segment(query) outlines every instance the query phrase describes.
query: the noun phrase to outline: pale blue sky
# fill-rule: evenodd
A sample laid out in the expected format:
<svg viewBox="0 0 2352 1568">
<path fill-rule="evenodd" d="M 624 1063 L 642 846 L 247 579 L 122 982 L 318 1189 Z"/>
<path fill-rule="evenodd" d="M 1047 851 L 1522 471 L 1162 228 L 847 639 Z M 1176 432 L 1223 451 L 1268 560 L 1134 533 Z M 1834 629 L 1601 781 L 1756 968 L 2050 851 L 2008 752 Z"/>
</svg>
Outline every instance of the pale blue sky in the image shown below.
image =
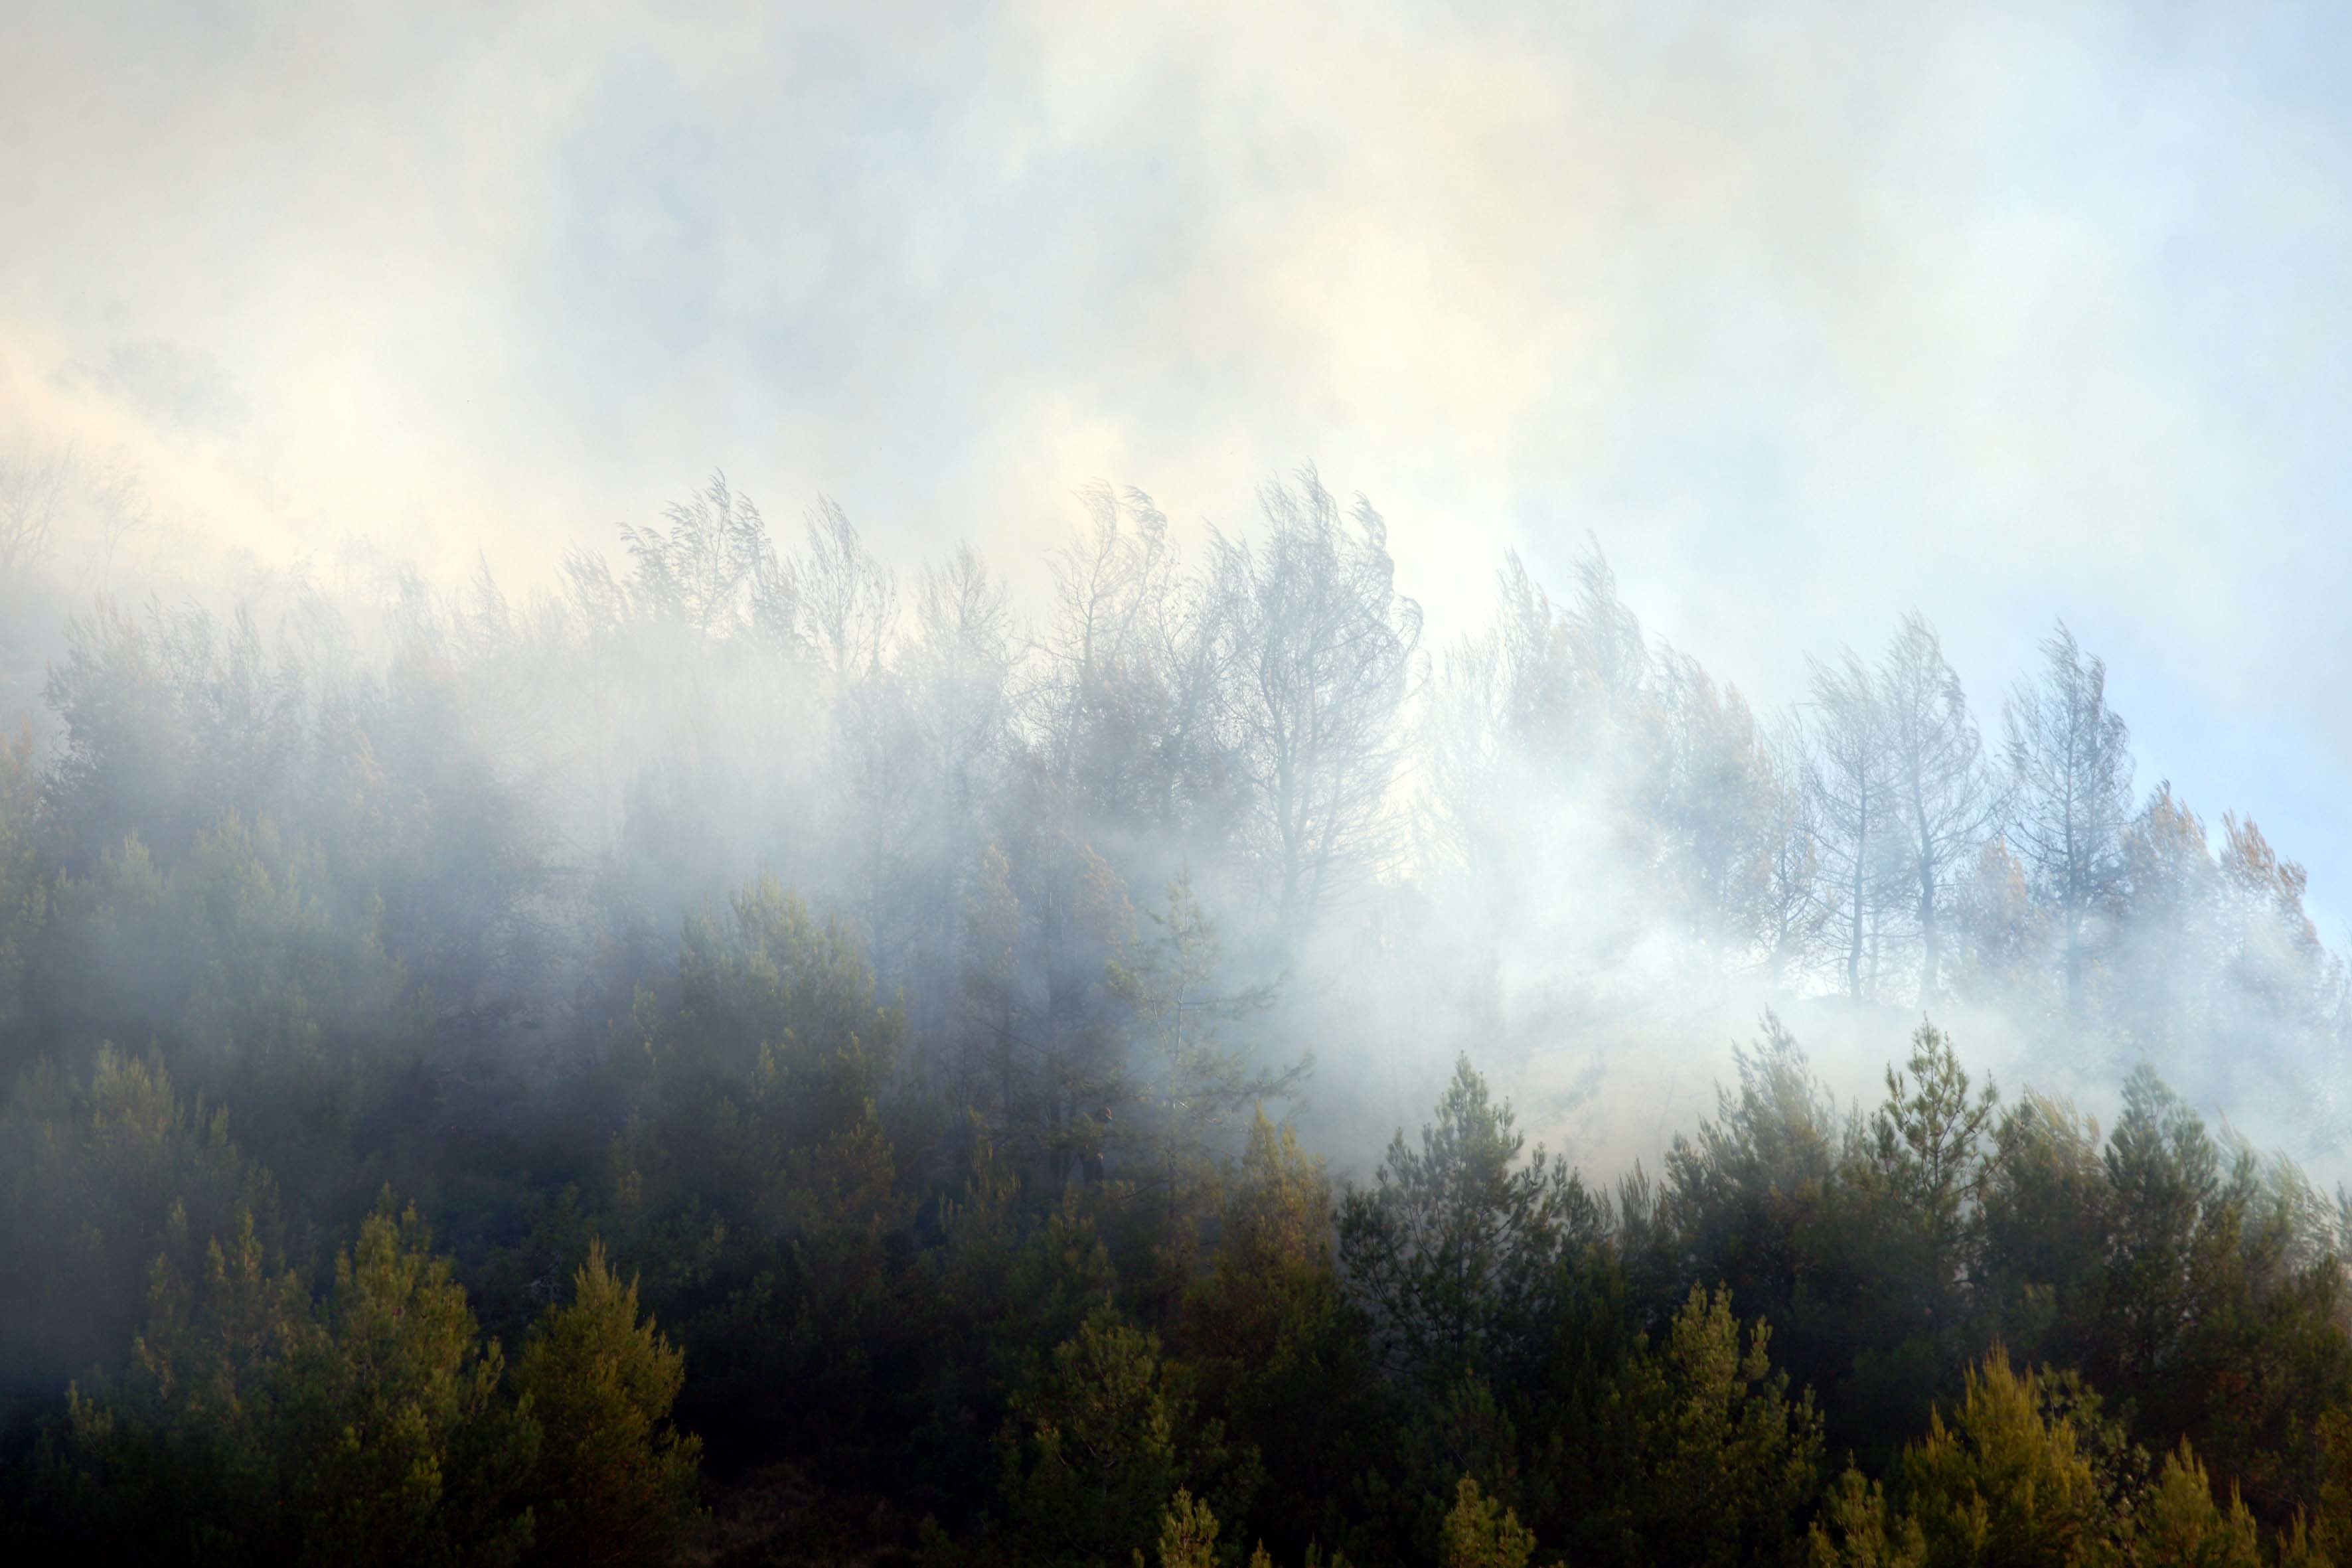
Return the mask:
<svg viewBox="0 0 2352 1568">
<path fill-rule="evenodd" d="M 758 6 L 429 4 L 383 6 L 30 0 L 0 24 L 0 419 L 27 438 L 121 452 L 168 519 L 275 557 L 358 531 L 454 572 L 479 549 L 516 578 L 678 495 L 719 464 L 783 518 L 821 488 L 904 558 L 972 534 L 1020 581 L 1094 478 L 1145 486 L 1181 519 L 1240 521 L 1267 473 L 1308 458 L 1389 514 L 1405 575 L 1445 629 L 1468 624 L 1507 544 L 1555 582 L 1590 529 L 1651 625 L 1769 704 L 1795 695 L 1805 653 L 1879 644 L 1912 605 L 1938 624 L 1986 718 L 2055 616 L 2106 657 L 2149 784 L 2167 773 L 2209 817 L 2236 805 L 2310 865 L 2334 942 L 2352 918 L 2351 672 L 2352 153 L 2342 89 L 2352 63 L 2341 6 L 1251 4 Z"/>
</svg>

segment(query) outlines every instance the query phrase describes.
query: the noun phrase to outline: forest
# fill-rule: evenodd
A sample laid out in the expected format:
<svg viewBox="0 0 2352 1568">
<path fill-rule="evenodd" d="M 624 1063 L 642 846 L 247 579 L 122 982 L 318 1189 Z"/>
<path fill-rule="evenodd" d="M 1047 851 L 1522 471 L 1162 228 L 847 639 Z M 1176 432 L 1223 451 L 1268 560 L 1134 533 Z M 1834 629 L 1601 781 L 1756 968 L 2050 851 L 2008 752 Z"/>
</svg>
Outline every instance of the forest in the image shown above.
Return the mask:
<svg viewBox="0 0 2352 1568">
<path fill-rule="evenodd" d="M 1883 647 L 1815 659 L 1807 700 L 1778 716 L 1644 630 L 1596 545 L 1558 585 L 1504 561 L 1488 624 L 1440 645 L 1398 580 L 1381 516 L 1304 470 L 1266 484 L 1245 527 L 1184 530 L 1139 491 L 1094 488 L 1029 599 L 969 547 L 899 576 L 831 502 L 778 528 L 721 477 L 525 593 L 390 569 L 206 603 L 172 592 L 59 602 L 47 513 L 0 510 L 9 654 L 37 669 L 38 703 L 0 763 L 0 1540 L 20 1563 L 1387 1565 L 2352 1565 L 2352 1198 L 2318 1177 L 2352 1141 L 2352 989 L 2305 908 L 2305 873 L 2234 810 L 2212 823 L 2137 769 L 2100 658 L 2055 622 L 2015 690 L 1973 704 L 1924 617 L 1891 615 Z M 1743 1038 L 1708 1105 L 1647 1137 L 1644 1061 L 1715 1061 L 1730 1007 Z M 1884 1064 L 1869 1084 L 1832 1081 L 1822 1044 Z"/>
</svg>

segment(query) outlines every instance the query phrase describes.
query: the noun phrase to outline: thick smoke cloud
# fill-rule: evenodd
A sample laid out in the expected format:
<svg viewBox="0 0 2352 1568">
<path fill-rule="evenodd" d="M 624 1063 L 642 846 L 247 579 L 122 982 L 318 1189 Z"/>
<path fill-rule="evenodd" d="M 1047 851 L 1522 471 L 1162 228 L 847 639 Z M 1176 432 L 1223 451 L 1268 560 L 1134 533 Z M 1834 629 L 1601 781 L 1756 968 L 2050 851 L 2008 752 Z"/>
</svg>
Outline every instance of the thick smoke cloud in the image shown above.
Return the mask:
<svg viewBox="0 0 2352 1568">
<path fill-rule="evenodd" d="M 1113 1108 L 1151 1075 L 1114 973 L 1193 921 L 1195 1004 L 1237 997 L 1232 1045 L 1345 1169 L 1358 1169 L 1468 1055 L 1576 1160 L 1604 1172 L 1651 1161 L 1710 1107 L 1740 1041 L 1770 1012 L 1795 1026 L 1835 1093 L 1868 1100 L 1890 1048 L 1925 1013 L 1957 1031 L 1979 1066 L 2101 1114 L 2132 1068 L 2151 1065 L 2200 1107 L 2330 1177 L 2345 1164 L 2346 969 L 2305 907 L 2308 875 L 2236 810 L 2200 816 L 2170 781 L 2144 776 L 2102 658 L 2059 623 L 2009 693 L 1972 697 L 1923 616 L 1892 617 L 1880 645 L 1814 658 L 1803 700 L 1775 712 L 1648 629 L 1596 543 L 1556 585 L 1507 556 L 1479 631 L 1433 636 L 1380 512 L 1304 469 L 1266 485 L 1249 525 L 1188 542 L 1144 491 L 1091 488 L 1025 595 L 973 547 L 894 563 L 831 500 L 778 524 L 722 475 L 604 550 L 574 549 L 549 588 L 510 592 L 488 568 L 446 590 L 397 563 L 348 559 L 337 584 L 220 564 L 138 607 L 68 612 L 62 554 L 19 584 L 43 627 L 43 767 L 66 879 L 107 888 L 152 860 L 167 881 L 261 835 L 257 858 L 367 917 L 339 939 L 397 958 L 402 978 L 337 980 L 376 1007 L 404 983 L 456 1010 L 468 1049 L 556 1070 L 627 1007 L 625 973 L 668 952 L 679 930 L 765 877 L 842 922 L 908 1013 L 904 1069 L 1019 1145 L 1025 1122 Z M 138 1028 L 179 1029 L 182 984 L 109 915 L 79 958 L 127 998 L 154 994 Z M 65 467 L 26 477 L 59 520 L 107 520 L 107 481 Z"/>
<path fill-rule="evenodd" d="M 2352 757 L 2329 675 L 2349 654 L 2327 585 L 2341 579 L 2345 197 L 2342 21 L 2323 10 L 1771 5 L 1730 23 L 1699 7 L 1092 8 L 1034 4 L 939 15 L 823 7 L 423 6 L 369 19 L 227 4 L 41 5 L 15 16 L 0 66 L 12 243 L 0 258 L 0 408 L 12 444 L 120 462 L 142 481 L 158 521 L 281 563 L 369 536 L 454 581 L 484 551 L 509 582 L 541 581 L 560 548 L 651 514 L 712 461 L 761 496 L 837 495 L 895 560 L 970 535 L 1009 566 L 1051 543 L 1070 489 L 1111 475 L 1234 524 L 1248 482 L 1309 455 L 1381 499 L 1404 574 L 1448 636 L 1482 616 L 1492 560 L 1516 545 L 1545 581 L 1564 580 L 1585 530 L 1599 530 L 1656 628 L 1772 707 L 1804 694 L 1806 653 L 1877 638 L 1887 605 L 1927 612 L 1974 691 L 2005 688 L 2053 614 L 2111 656 L 2145 755 L 2194 798 L 2257 799 L 2312 866 L 2324 924 L 2340 937 L 2347 842 L 2328 795 Z"/>
<path fill-rule="evenodd" d="M 2352 26 L 2318 6 L 1332 4 L 930 6 L 94 0 L 0 16 L 0 1548 L 25 1561 L 692 1562 L 1251 1563 L 2352 1562 L 2352 844 L 2347 467 Z"/>
</svg>

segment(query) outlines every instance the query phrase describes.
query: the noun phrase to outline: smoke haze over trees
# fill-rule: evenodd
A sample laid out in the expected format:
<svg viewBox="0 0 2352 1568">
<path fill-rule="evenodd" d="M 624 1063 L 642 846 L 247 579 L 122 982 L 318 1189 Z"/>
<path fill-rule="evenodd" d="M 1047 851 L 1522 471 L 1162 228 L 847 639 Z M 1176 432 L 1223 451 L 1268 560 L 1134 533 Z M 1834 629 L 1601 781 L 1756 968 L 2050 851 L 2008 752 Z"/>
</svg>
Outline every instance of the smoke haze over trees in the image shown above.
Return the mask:
<svg viewBox="0 0 2352 1568">
<path fill-rule="evenodd" d="M 1379 1561 L 1941 1560 L 1957 1518 L 2040 1465 L 2033 1514 L 1989 1526 L 2158 1563 L 2189 1547 L 2335 1562 L 2352 1538 L 2345 1208 L 2290 1162 L 2344 1168 L 2347 973 L 2305 913 L 2305 873 L 2234 811 L 2212 833 L 2167 784 L 2139 779 L 2099 658 L 2056 625 L 1994 717 L 1979 714 L 1921 616 L 1893 615 L 1884 649 L 1819 657 L 1805 702 L 1759 716 L 1733 680 L 1648 637 L 1596 545 L 1557 592 L 1507 558 L 1485 626 L 1436 639 L 1390 558 L 1388 523 L 1306 468 L 1267 483 L 1251 523 L 1181 539 L 1149 495 L 1097 486 L 1031 592 L 971 548 L 887 564 L 830 501 L 780 527 L 722 477 L 526 594 L 391 570 L 333 589 L 288 577 L 204 598 L 76 598 L 65 552 L 37 539 L 9 585 L 46 711 L 0 754 L 0 1043 L 7 1053 L 9 1515 L 27 1542 L 251 1558 L 623 1560 L 910 1552 L 976 1561 L 1207 1561 L 1237 1539 Z M 1682 1076 L 1720 1101 L 1677 1109 Z"/>
<path fill-rule="evenodd" d="M 2314 5 L 1164 0 L 890 5 L 639 0 L 11 0 L 0 20 L 0 1563 L 940 1568 L 2352 1568 L 2352 615 L 2351 9 Z"/>
</svg>

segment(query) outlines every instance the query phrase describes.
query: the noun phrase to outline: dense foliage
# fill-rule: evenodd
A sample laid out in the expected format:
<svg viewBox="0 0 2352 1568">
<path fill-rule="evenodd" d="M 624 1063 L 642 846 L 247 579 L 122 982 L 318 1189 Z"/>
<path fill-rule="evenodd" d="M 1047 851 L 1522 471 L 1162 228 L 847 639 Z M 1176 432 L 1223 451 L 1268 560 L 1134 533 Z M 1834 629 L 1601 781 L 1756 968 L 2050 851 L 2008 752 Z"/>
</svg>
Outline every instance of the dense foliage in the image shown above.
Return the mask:
<svg viewBox="0 0 2352 1568">
<path fill-rule="evenodd" d="M 1884 661 L 1823 664 L 1803 723 L 1770 733 L 1691 662 L 1649 647 L 1596 559 L 1562 610 L 1512 568 L 1493 634 L 1427 662 L 1370 509 L 1344 510 L 1311 478 L 1268 493 L 1266 530 L 1186 571 L 1147 500 L 1102 494 L 1034 634 L 968 552 L 922 577 L 906 630 L 895 584 L 829 508 L 790 554 L 722 484 L 628 540 L 626 569 L 576 557 L 564 595 L 520 610 L 486 581 L 460 604 L 395 595 L 379 647 L 313 600 L 276 631 L 191 610 L 85 620 L 48 671 L 56 743 L 0 745 L 1 1397 L 5 1539 L 25 1561 L 1109 1563 L 2352 1563 L 2352 1208 L 2202 1118 L 2168 1083 L 2223 1062 L 2289 1085 L 2320 1148 L 2345 1068 L 2343 975 L 2301 913 L 2302 873 L 2233 816 L 2220 854 L 2167 788 L 2138 803 L 2099 666 L 2061 630 L 1989 753 L 1926 624 L 1907 619 Z M 1873 1103 L 1839 1104 L 1777 1015 L 1660 1169 L 1587 1173 L 1535 1147 L 1480 1068 L 1523 1064 L 1547 1027 L 1504 998 L 1529 951 L 1594 973 L 1670 937 L 1674 964 L 1764 974 L 1782 991 L 1988 1018 L 2123 1081 L 2111 1129 L 2045 1092 L 1996 1093 L 1934 1023 L 1919 1023 Z M 1372 1106 L 1364 1042 L 1454 1065 L 1426 1119 L 1351 1181 L 1309 1152 L 1294 1114 L 1307 1089 Z M 1602 867 L 1623 887 L 1604 921 L 1530 892 L 1539 879 Z"/>
</svg>

